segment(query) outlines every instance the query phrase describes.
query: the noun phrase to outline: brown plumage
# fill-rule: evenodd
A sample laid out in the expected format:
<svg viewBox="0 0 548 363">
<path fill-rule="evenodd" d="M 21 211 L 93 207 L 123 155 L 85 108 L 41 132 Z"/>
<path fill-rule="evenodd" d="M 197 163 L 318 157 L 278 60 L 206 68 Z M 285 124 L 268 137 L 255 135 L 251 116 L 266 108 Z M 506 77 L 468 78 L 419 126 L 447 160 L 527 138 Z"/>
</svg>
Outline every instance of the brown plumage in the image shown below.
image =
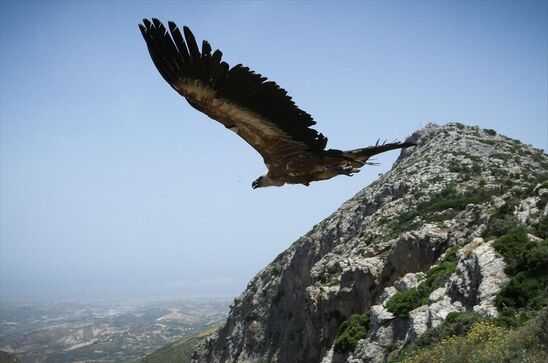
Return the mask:
<svg viewBox="0 0 548 363">
<path fill-rule="evenodd" d="M 328 179 L 338 175 L 351 175 L 358 172 L 371 156 L 390 150 L 412 146 L 414 143 L 387 143 L 349 151 L 344 151 L 333 149 L 325 150 L 327 138 L 310 127 L 316 124 L 311 116 L 297 107 L 285 90 L 281 88 L 275 83 L 239 64 L 231 68 L 221 60 L 223 54 L 218 50 L 212 52 L 211 46 L 204 40 L 200 51 L 193 34 L 188 27 L 183 27 L 183 35 L 173 22 L 168 22 L 170 34 L 158 19 L 145 20 L 139 26 L 155 66 L 166 81 L 194 107 L 238 134 L 262 156 L 269 171 L 252 183 L 253 188 L 284 185 L 284 183 L 309 185 L 310 182 Z"/>
</svg>

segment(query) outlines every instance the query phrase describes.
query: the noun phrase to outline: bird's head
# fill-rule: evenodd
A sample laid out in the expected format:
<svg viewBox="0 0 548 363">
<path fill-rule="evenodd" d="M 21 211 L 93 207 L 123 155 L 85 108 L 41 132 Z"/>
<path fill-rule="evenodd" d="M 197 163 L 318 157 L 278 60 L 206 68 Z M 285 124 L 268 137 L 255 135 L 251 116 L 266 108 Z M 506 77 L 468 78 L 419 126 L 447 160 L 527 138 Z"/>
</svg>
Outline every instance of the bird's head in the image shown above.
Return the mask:
<svg viewBox="0 0 548 363">
<path fill-rule="evenodd" d="M 281 186 L 285 184 L 284 182 L 274 180 L 267 175 L 269 174 L 264 174 L 252 182 L 252 188 L 254 189 L 271 186 Z"/>
</svg>

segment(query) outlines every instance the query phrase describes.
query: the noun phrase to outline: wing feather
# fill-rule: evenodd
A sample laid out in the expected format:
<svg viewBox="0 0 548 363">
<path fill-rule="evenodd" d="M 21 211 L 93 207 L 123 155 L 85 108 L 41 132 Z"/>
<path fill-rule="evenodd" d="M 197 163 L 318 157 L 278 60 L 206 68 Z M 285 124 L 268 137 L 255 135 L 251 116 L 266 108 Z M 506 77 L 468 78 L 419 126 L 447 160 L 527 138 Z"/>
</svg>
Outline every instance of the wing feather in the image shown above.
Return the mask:
<svg viewBox="0 0 548 363">
<path fill-rule="evenodd" d="M 184 66 L 183 70 L 185 74 L 192 72 L 190 64 L 191 64 L 190 55 L 188 49 L 180 31 L 174 22 L 169 22 L 168 25 L 174 41 L 177 48 L 178 52 L 182 58 L 182 62 Z"/>
<path fill-rule="evenodd" d="M 285 90 L 261 75 L 240 64 L 230 68 L 228 64 L 222 61 L 222 52 L 218 50 L 212 51 L 211 45 L 206 41 L 202 42 L 201 52 L 198 46 L 195 37 L 188 27 L 183 27 L 183 35 L 174 22 L 168 22 L 169 33 L 158 19 L 146 20 L 139 27 L 148 47 L 152 59 L 161 75 L 173 88 L 187 99 L 191 105 L 230 128 L 238 130 L 238 134 L 261 154 L 267 163 L 275 162 L 283 157 L 292 156 L 299 152 L 324 150 L 328 139 L 309 126 L 316 124 L 310 115 L 297 107 Z"/>
<path fill-rule="evenodd" d="M 184 26 L 183 30 L 188 48 L 190 54 L 194 72 L 196 72 L 195 76 L 201 79 L 201 74 L 199 64 L 200 66 L 200 60 L 201 56 L 198 48 L 197 43 L 193 34 L 188 27 Z"/>
</svg>

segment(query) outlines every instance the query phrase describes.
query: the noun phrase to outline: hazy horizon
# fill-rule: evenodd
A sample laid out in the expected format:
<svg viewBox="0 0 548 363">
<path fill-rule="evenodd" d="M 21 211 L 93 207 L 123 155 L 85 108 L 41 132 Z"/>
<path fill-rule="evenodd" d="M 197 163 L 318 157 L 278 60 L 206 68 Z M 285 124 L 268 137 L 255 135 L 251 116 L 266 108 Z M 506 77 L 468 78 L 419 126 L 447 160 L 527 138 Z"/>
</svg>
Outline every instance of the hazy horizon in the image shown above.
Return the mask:
<svg viewBox="0 0 548 363">
<path fill-rule="evenodd" d="M 0 300 L 92 300 L 194 295 L 239 295 L 252 277 L 295 241 L 365 186 L 390 169 L 399 152 L 386 153 L 377 158 L 381 166 L 364 168 L 360 174 L 302 186 L 251 190 L 251 182 L 266 171 L 260 156 L 239 138 L 194 109 L 165 82 L 154 67 L 137 26 L 144 17 L 190 26 L 199 41 L 206 38 L 231 66 L 240 62 L 284 87 L 299 106 L 318 121 L 314 128 L 329 137 L 328 148 L 349 149 L 370 145 L 378 139 L 401 140 L 429 122 L 442 124 L 455 121 L 490 129 L 544 150 L 548 149 L 548 2 L 244 2 L 92 2 L 69 1 L 45 2 L 2 1 L 0 9 Z"/>
</svg>

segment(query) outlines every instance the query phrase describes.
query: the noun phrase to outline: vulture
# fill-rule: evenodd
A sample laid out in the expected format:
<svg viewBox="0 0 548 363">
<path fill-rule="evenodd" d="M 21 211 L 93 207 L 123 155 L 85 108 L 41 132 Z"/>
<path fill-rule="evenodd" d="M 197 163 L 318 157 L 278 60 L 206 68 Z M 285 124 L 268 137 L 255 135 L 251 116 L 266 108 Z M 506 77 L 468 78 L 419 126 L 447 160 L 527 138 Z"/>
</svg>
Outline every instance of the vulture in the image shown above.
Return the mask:
<svg viewBox="0 0 548 363">
<path fill-rule="evenodd" d="M 169 32 L 158 19 L 144 20 L 139 26 L 153 62 L 161 75 L 173 89 L 185 98 L 191 106 L 217 121 L 242 138 L 261 155 L 268 170 L 265 174 L 253 181 L 252 188 L 256 188 L 289 184 L 302 184 L 308 186 L 311 182 L 329 179 L 339 175 L 351 176 L 367 163 L 371 156 L 390 150 L 414 146 L 411 142 L 377 143 L 373 146 L 346 151 L 334 149 L 326 149 L 327 138 L 312 128 L 315 123 L 311 115 L 297 107 L 290 96 L 274 82 L 240 64 L 232 67 L 222 60 L 222 52 L 218 50 L 213 51 L 209 43 L 204 40 L 200 50 L 192 32 L 185 26 L 182 33 L 175 23 L 168 22 Z"/>
</svg>

